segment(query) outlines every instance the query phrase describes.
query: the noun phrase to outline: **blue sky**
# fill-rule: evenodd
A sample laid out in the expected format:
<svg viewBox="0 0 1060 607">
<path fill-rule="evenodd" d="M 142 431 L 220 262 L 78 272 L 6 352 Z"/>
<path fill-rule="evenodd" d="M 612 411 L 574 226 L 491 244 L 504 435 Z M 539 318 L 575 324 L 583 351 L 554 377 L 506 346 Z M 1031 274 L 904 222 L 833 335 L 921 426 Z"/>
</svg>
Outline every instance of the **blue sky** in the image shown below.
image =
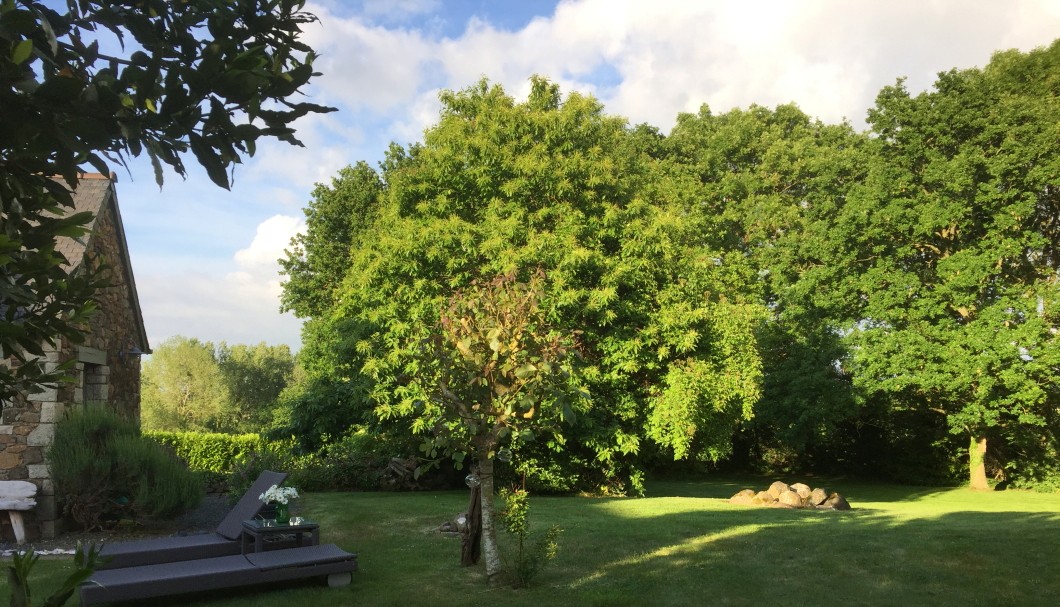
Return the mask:
<svg viewBox="0 0 1060 607">
<path fill-rule="evenodd" d="M 1051 43 L 1060 33 L 1060 3 L 1053 0 L 892 0 L 885 2 L 850 0 L 509 0 L 317 0 L 307 6 L 321 21 L 306 28 L 305 40 L 322 55 L 316 66 L 323 74 L 305 92 L 311 101 L 339 107 L 339 112 L 305 118 L 296 124 L 305 149 L 272 142 L 259 144 L 258 154 L 237 168 L 231 192 L 217 188 L 194 166 L 185 181 L 170 173 L 160 192 L 147 162 L 131 162 L 131 176 L 118 167 L 118 194 L 148 334 L 153 346 L 176 334 L 229 343 L 286 343 L 299 348 L 300 320 L 278 313 L 279 275 L 276 260 L 302 223 L 303 211 L 315 183 L 328 183 L 342 166 L 361 160 L 377 164 L 390 141 L 409 144 L 437 119 L 439 89 L 463 89 L 485 76 L 519 98 L 525 97 L 530 76 L 538 73 L 560 84 L 564 93 L 575 90 L 596 95 L 610 112 L 669 131 L 678 112 L 695 111 L 705 102 L 717 113 L 754 104 L 770 106 L 791 102 L 826 122 L 850 121 L 859 130 L 878 90 L 904 76 L 913 92 L 929 88 L 938 71 L 985 65 L 993 51 L 1015 47 L 1025 51 Z"/>
</svg>

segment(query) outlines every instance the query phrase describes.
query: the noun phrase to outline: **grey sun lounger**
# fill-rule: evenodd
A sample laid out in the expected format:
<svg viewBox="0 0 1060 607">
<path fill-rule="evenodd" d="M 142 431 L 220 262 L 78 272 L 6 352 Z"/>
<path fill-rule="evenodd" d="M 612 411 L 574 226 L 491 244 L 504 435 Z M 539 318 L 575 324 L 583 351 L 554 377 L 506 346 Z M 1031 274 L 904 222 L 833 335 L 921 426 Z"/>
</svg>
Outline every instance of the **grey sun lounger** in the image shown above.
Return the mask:
<svg viewBox="0 0 1060 607">
<path fill-rule="evenodd" d="M 137 600 L 195 592 L 254 586 L 264 584 L 326 576 L 330 587 L 348 584 L 357 568 L 357 555 L 345 551 L 332 544 L 326 544 L 256 553 L 98 571 L 77 588 L 83 605 Z"/>
<path fill-rule="evenodd" d="M 242 522 L 255 517 L 264 505 L 260 500 L 260 495 L 273 485 L 281 484 L 288 474 L 264 470 L 213 532 L 183 536 L 174 536 L 108 544 L 103 545 L 100 555 L 106 560 L 99 569 L 113 569 L 233 555 L 238 555 L 241 551 Z"/>
</svg>

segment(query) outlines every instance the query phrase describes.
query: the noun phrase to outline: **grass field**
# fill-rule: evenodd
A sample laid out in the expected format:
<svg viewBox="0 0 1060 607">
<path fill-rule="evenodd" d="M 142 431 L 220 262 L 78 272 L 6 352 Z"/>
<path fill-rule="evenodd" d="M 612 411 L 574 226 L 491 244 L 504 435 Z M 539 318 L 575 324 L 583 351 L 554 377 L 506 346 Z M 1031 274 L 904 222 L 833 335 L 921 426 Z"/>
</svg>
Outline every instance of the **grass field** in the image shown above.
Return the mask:
<svg viewBox="0 0 1060 607">
<path fill-rule="evenodd" d="M 524 591 L 486 585 L 483 567 L 459 567 L 460 540 L 438 534 L 437 527 L 467 506 L 464 492 L 311 494 L 300 500 L 301 513 L 321 523 L 322 539 L 359 554 L 360 569 L 349 587 L 332 589 L 312 584 L 158 602 L 153 605 L 302 607 L 323 605 L 398 606 L 503 605 L 507 607 L 557 605 L 645 606 L 682 605 L 869 605 L 1054 606 L 1060 604 L 1060 495 L 1019 492 L 976 493 L 963 489 L 915 488 L 844 481 L 816 482 L 846 495 L 855 509 L 846 513 L 731 507 L 726 499 L 741 488 L 765 488 L 771 479 L 651 483 L 645 499 L 538 497 L 531 499 L 531 520 L 539 529 L 555 523 L 563 527 L 558 558 Z M 43 586 L 60 575 L 65 561 L 40 561 L 38 580 Z"/>
</svg>

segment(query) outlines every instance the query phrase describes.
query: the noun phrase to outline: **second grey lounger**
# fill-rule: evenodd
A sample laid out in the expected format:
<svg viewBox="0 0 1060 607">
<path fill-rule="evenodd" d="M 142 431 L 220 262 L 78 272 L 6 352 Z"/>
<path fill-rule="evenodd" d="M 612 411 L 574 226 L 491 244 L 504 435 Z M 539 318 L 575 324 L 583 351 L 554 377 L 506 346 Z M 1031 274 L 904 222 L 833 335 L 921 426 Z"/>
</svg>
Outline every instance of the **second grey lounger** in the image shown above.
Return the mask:
<svg viewBox="0 0 1060 607">
<path fill-rule="evenodd" d="M 107 544 L 102 547 L 101 556 L 108 560 L 99 569 L 111 569 L 241 554 L 242 522 L 255 517 L 264 505 L 260 500 L 260 495 L 273 485 L 280 485 L 286 478 L 286 473 L 265 470 L 257 479 L 213 532 L 183 536 L 173 536 Z"/>
<path fill-rule="evenodd" d="M 329 585 L 335 586 L 349 584 L 353 570 L 357 570 L 356 554 L 349 553 L 332 544 L 327 544 L 255 553 L 98 571 L 77 588 L 83 605 L 138 600 L 204 591 L 255 586 L 263 584 L 327 576 Z"/>
</svg>

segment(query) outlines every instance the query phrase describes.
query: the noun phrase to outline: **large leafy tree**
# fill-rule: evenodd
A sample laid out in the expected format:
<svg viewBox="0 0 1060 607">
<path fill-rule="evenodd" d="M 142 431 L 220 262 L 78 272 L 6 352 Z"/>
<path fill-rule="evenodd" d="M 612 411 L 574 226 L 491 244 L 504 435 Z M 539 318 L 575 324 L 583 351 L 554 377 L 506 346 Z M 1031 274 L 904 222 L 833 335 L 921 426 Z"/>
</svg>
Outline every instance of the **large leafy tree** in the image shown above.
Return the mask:
<svg viewBox="0 0 1060 607">
<path fill-rule="evenodd" d="M 869 117 L 881 161 L 876 163 L 858 208 L 866 219 L 864 231 L 852 239 L 866 261 L 857 274 L 864 305 L 851 340 L 856 346 L 856 378 L 867 391 L 890 395 L 894 408 L 911 407 L 943 415 L 951 431 L 969 441 L 969 481 L 975 489 L 988 486 L 984 463 L 989 444 L 1026 447 L 1056 440 L 1057 373 L 1060 369 L 1058 326 L 1060 251 L 1060 148 L 1060 42 L 1025 55 L 1014 51 L 997 54 L 986 68 L 941 73 L 933 90 L 912 97 L 900 83 L 882 90 Z"/>
<path fill-rule="evenodd" d="M 216 359 L 214 345 L 176 335 L 158 345 L 149 359 L 143 363 L 141 386 L 141 421 L 144 428 L 150 430 L 217 432 L 228 430 L 232 425 L 229 386 Z"/>
<path fill-rule="evenodd" d="M 316 20 L 300 0 L 190 0 L 68 1 L 62 4 L 29 0 L 0 0 L 0 211 L 0 357 L 15 364 L 0 365 L 0 399 L 6 401 L 21 391 L 34 391 L 62 374 L 39 365 L 40 346 L 61 336 L 77 340 L 99 281 L 89 271 L 71 278 L 55 245 L 57 237 L 81 235 L 89 217 L 67 214 L 79 173 L 92 169 L 104 173 L 129 158 L 146 154 L 154 166 L 156 179 L 161 186 L 165 164 L 184 177 L 184 157 L 189 151 L 217 185 L 228 188 L 232 168 L 246 155 L 253 155 L 258 139 L 269 136 L 298 145 L 290 123 L 307 114 L 331 109 L 291 99 L 313 76 L 314 52 L 298 39 L 303 26 Z"/>
<path fill-rule="evenodd" d="M 228 402 L 228 425 L 226 429 L 239 432 L 257 432 L 271 424 L 273 412 L 277 407 L 281 395 L 294 378 L 295 358 L 286 344 L 268 346 L 264 341 L 254 345 L 236 344 L 230 345 L 222 341 L 214 350 L 214 356 L 227 388 Z"/>
<path fill-rule="evenodd" d="M 368 377 L 366 396 L 384 421 L 426 430 L 399 395 L 414 373 L 419 337 L 435 320 L 451 293 L 475 281 L 513 272 L 524 277 L 539 267 L 549 276 L 547 317 L 560 332 L 581 331 L 584 354 L 575 371 L 591 395 L 591 405 L 574 421 L 560 459 L 540 443 L 522 448 L 515 456 L 534 479 L 534 469 L 561 462 L 572 486 L 624 490 L 636 486 L 636 460 L 650 442 L 679 457 L 717 458 L 727 453 L 731 429 L 737 420 L 748 417 L 759 390 L 760 372 L 753 329 L 762 309 L 753 296 L 753 277 L 741 254 L 729 255 L 713 246 L 711 227 L 688 220 L 690 200 L 665 183 L 668 175 L 654 166 L 661 138 L 649 128 L 630 128 L 624 119 L 605 115 L 598 101 L 574 93 L 562 100 L 556 85 L 535 78 L 528 100 L 520 103 L 486 81 L 461 92 L 444 92 L 441 121 L 426 132 L 423 143 L 407 149 L 392 146 L 382 172 L 385 194 L 370 227 L 359 231 L 341 289 L 326 313 L 310 319 L 305 334 L 307 367 L 331 369 L 332 377 L 347 383 Z"/>
<path fill-rule="evenodd" d="M 271 423 L 271 417 L 283 392 L 293 380 L 295 360 L 287 345 L 271 346 L 263 342 L 253 345 L 202 342 L 194 338 L 175 336 L 158 345 L 150 358 L 144 362 L 142 376 L 142 421 L 145 428 L 155 430 L 190 430 L 216 432 L 257 432 Z"/>
<path fill-rule="evenodd" d="M 299 355 L 301 375 L 283 396 L 288 412 L 276 428 L 277 433 L 297 437 L 302 447 L 311 450 L 318 448 L 327 437 L 341 436 L 350 425 L 372 425 L 374 418 L 369 400 L 370 382 L 348 364 L 348 357 L 344 356 L 361 338 L 363 324 L 351 321 L 336 327 L 328 320 L 329 313 L 339 302 L 344 278 L 350 268 L 352 252 L 362 247 L 362 241 L 374 238 L 371 232 L 383 201 L 384 183 L 378 173 L 364 162 L 343 168 L 330 184 L 318 184 L 312 192 L 312 199 L 305 208 L 306 230 L 292 239 L 290 247 L 279 261 L 286 279 L 282 296 L 282 308 L 308 320 L 303 327 L 303 349 Z"/>
<path fill-rule="evenodd" d="M 350 263 L 351 248 L 359 241 L 360 233 L 372 225 L 383 193 L 383 183 L 377 173 L 363 161 L 342 169 L 329 185 L 317 184 L 312 193 L 312 200 L 305 209 L 306 229 L 292 239 L 291 248 L 281 260 L 282 274 L 287 275 L 282 300 L 283 309 L 305 317 L 314 317 L 323 314 L 331 307 Z"/>
<path fill-rule="evenodd" d="M 753 268 L 757 295 L 769 310 L 768 318 L 758 326 L 758 341 L 764 368 L 763 394 L 755 409 L 755 420 L 744 426 L 752 441 L 751 448 L 761 454 L 774 453 L 802 454 L 827 445 L 837 426 L 857 414 L 856 400 L 844 362 L 849 356 L 842 338 L 852 309 L 856 309 L 857 293 L 843 276 L 857 255 L 833 241 L 843 236 L 835 221 L 845 210 L 848 193 L 861 182 L 867 161 L 862 138 L 847 125 L 826 125 L 813 120 L 791 104 L 772 109 L 756 106 L 714 115 L 706 105 L 696 114 L 681 114 L 663 145 L 670 169 L 688 198 L 698 202 L 689 208 L 700 224 L 713 226 L 715 238 L 725 250 L 739 252 Z"/>
</svg>

